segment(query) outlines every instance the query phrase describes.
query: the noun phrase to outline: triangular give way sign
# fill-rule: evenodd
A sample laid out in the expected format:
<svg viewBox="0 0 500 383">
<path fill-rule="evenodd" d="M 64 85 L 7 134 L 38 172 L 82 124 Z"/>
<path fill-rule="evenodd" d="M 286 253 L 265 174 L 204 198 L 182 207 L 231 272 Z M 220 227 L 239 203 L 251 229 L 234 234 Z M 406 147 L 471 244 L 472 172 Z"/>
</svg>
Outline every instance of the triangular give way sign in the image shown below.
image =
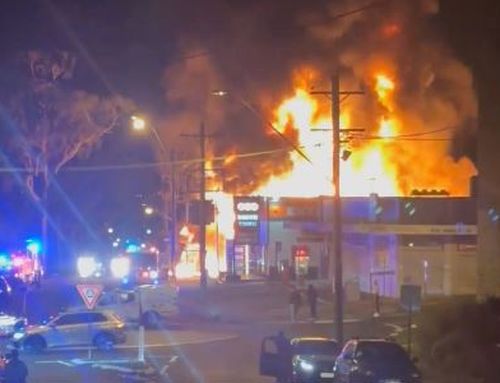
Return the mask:
<svg viewBox="0 0 500 383">
<path fill-rule="evenodd" d="M 91 311 L 96 305 L 103 290 L 103 285 L 99 284 L 77 284 L 76 287 L 86 306 Z"/>
</svg>

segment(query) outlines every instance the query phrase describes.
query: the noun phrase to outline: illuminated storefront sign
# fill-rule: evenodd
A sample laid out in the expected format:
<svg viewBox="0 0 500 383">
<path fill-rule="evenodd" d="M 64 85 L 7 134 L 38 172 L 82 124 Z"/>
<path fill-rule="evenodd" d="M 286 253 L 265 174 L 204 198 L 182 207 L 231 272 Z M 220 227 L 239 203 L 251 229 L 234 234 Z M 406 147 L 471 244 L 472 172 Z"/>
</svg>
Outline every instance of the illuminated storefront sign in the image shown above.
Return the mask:
<svg viewBox="0 0 500 383">
<path fill-rule="evenodd" d="M 260 244 L 264 241 L 261 240 L 261 230 L 263 217 L 265 210 L 265 202 L 263 198 L 259 197 L 234 197 L 234 209 L 236 218 L 235 223 L 235 244 Z"/>
</svg>

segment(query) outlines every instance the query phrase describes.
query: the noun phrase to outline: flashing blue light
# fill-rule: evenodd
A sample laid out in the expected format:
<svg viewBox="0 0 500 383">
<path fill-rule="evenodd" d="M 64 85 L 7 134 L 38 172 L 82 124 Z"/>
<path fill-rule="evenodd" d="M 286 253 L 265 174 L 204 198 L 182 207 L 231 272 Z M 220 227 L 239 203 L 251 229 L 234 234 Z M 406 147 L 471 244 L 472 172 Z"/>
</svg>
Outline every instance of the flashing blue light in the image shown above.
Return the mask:
<svg viewBox="0 0 500 383">
<path fill-rule="evenodd" d="M 41 241 L 40 241 L 36 239 L 30 239 L 26 240 L 26 249 L 32 253 L 33 254 L 38 254 L 41 252 L 42 248 L 42 246 Z"/>
<path fill-rule="evenodd" d="M 141 247 L 135 244 L 128 244 L 125 251 L 127 252 L 125 253 L 136 253 L 141 251 Z"/>
<path fill-rule="evenodd" d="M 4 253 L 0 254 L 0 268 L 5 269 L 5 268 L 9 268 L 11 266 L 11 262 L 10 257 L 6 254 L 2 254 Z"/>
</svg>

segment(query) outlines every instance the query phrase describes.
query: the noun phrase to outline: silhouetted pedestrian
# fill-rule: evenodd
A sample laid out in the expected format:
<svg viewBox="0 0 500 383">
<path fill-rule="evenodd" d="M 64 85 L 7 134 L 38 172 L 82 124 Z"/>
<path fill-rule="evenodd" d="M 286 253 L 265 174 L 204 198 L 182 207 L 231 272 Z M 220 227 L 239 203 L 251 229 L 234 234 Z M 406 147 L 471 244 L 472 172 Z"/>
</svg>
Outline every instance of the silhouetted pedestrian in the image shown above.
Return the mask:
<svg viewBox="0 0 500 383">
<path fill-rule="evenodd" d="M 291 345 L 289 339 L 285 336 L 283 331 L 279 331 L 277 336 L 275 337 L 275 341 L 277 349 L 279 364 L 279 375 L 277 378 L 277 383 L 286 383 L 290 382 L 291 377 L 292 373 L 292 354 Z"/>
<path fill-rule="evenodd" d="M 290 294 L 289 302 L 290 314 L 290 318 L 293 323 L 297 318 L 300 307 L 302 302 L 300 292 L 295 286 Z"/>
<path fill-rule="evenodd" d="M 14 349 L 7 356 L 8 361 L 5 368 L 5 383 L 25 383 L 28 375 L 28 370 L 24 362 L 20 360 L 18 355 L 18 351 Z"/>
<path fill-rule="evenodd" d="M 380 288 L 377 280 L 375 280 L 373 284 L 374 292 L 374 304 L 375 308 L 373 316 L 377 319 L 380 315 Z"/>
<path fill-rule="evenodd" d="M 307 297 L 309 305 L 311 318 L 316 319 L 317 317 L 317 304 L 318 296 L 317 291 L 313 285 L 309 284 L 307 292 Z"/>
</svg>

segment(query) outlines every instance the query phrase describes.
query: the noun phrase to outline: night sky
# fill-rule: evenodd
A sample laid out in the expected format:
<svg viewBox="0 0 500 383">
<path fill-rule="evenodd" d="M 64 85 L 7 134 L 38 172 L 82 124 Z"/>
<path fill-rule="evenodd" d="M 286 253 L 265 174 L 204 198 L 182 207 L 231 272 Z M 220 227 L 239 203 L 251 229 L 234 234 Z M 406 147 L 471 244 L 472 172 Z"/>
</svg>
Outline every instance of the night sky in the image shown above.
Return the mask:
<svg viewBox="0 0 500 383">
<path fill-rule="evenodd" d="M 75 52 L 79 57 L 71 86 L 100 94 L 121 94 L 133 100 L 140 111 L 156 123 L 169 146 L 188 145 L 174 139 L 180 131 L 193 132 L 198 128 L 194 121 L 173 128 L 168 122 L 175 103 L 175 93 L 166 71 L 187 63 L 206 60 L 224 75 L 208 84 L 203 77 L 181 85 L 187 87 L 181 93 L 197 92 L 196 83 L 206 92 L 215 83 L 237 89 L 243 94 L 251 96 L 259 89 L 269 88 L 269 98 L 284 87 L 290 70 L 301 59 L 316 61 L 325 46 L 309 44 L 304 35 L 304 25 L 324 22 L 321 10 L 336 1 L 262 0 L 143 0 L 75 0 L 69 1 L 20 0 L 1 3 L 0 8 L 0 66 L 2 78 L 9 76 L 7 63 L 19 52 L 29 49 L 62 49 Z M 487 126 L 483 128 L 495 132 L 500 116 L 499 69 L 500 65 L 500 4 L 495 0 L 442 0 L 440 14 L 433 21 L 459 58 L 472 68 L 479 93 L 480 112 Z M 132 234 L 137 225 L 136 218 L 142 214 L 137 207 L 141 196 L 157 203 L 161 182 L 156 172 L 149 171 L 81 174 L 62 173 L 59 181 L 62 188 L 78 208 L 91 231 L 102 232 L 107 224 L 120 225 Z M 126 126 L 120 126 L 104 140 L 89 158 L 75 160 L 72 165 L 148 162 L 155 159 L 150 141 L 131 136 Z M 10 176 L 3 174 L 0 207 L 0 226 L 3 243 L 37 230 L 32 207 Z M 474 130 L 461 130 L 453 150 L 476 159 Z M 82 226 L 62 204 L 58 203 L 58 216 L 79 232 Z M 296 14 L 304 15 L 304 24 L 296 23 Z M 77 237 L 84 242 L 89 236 L 81 233 Z M 324 60 L 321 65 L 327 68 L 333 63 Z M 368 4 L 369 0 L 352 3 Z"/>
</svg>

